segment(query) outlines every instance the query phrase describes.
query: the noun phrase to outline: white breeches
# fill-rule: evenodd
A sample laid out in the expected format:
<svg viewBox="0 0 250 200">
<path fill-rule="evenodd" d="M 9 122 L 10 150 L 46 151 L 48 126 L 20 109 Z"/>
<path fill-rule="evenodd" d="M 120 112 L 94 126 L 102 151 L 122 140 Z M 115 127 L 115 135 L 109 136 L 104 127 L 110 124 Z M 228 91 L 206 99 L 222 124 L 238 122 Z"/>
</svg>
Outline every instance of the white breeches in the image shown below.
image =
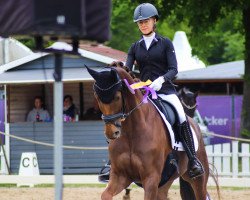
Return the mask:
<svg viewBox="0 0 250 200">
<path fill-rule="evenodd" d="M 158 96 L 159 96 L 164 100 L 170 103 L 176 110 L 178 114 L 180 123 L 184 123 L 182 122 L 186 121 L 186 116 L 182 105 L 179 99 L 176 94 L 172 94 L 168 95 L 164 94 L 158 94 Z"/>
</svg>

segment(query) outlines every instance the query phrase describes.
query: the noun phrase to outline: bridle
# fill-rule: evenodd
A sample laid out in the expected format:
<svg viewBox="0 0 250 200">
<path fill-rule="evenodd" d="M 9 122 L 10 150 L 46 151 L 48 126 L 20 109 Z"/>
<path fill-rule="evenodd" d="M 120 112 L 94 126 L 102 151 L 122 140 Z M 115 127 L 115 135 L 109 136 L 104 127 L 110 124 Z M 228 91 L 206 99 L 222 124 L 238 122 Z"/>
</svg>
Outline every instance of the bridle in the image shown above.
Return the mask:
<svg viewBox="0 0 250 200">
<path fill-rule="evenodd" d="M 137 109 L 143 104 L 143 100 L 128 112 L 126 114 L 126 105 L 123 91 L 121 89 L 122 99 L 122 105 L 121 112 L 115 114 L 109 115 L 105 115 L 103 114 L 101 118 L 105 123 L 106 124 L 112 124 L 119 128 L 121 127 L 121 124 L 116 122 L 119 120 L 123 121 L 128 117 Z M 95 82 L 94 87 L 96 87 L 100 90 L 108 92 L 108 90 L 112 89 L 115 85 L 122 83 L 124 83 L 122 81 L 120 78 L 119 80 L 108 88 L 102 89 L 104 88 L 100 88 Z M 122 87 L 123 88 L 126 86 L 123 84 Z M 95 91 L 95 88 L 94 89 Z"/>
<path fill-rule="evenodd" d="M 196 103 L 192 106 L 186 104 L 183 100 L 182 98 L 181 101 L 181 102 L 184 106 L 185 107 L 190 110 L 195 109 L 197 107 L 197 103 Z"/>
</svg>

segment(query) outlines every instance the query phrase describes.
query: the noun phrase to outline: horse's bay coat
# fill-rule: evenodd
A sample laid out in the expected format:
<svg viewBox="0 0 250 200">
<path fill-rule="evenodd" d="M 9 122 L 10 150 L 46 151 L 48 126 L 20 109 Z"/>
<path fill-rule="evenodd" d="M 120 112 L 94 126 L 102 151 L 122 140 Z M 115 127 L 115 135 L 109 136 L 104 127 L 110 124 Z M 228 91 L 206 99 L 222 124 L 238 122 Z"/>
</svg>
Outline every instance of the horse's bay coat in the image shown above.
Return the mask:
<svg viewBox="0 0 250 200">
<path fill-rule="evenodd" d="M 137 89 L 133 95 L 124 85 L 121 90 L 117 90 L 110 103 L 103 103 L 95 92 L 95 94 L 101 111 L 106 119 L 104 130 L 106 137 L 110 139 L 109 148 L 109 152 L 111 164 L 110 180 L 107 187 L 100 198 L 103 200 L 111 200 L 113 196 L 119 193 L 133 182 L 140 181 L 145 191 L 144 200 L 163 200 L 167 199 L 167 193 L 174 179 L 180 176 L 180 187 L 182 199 L 189 200 L 205 200 L 210 199 L 206 189 L 209 172 L 208 162 L 203 142 L 199 128 L 190 118 L 189 120 L 191 125 L 197 134 L 199 145 L 197 156 L 204 166 L 205 174 L 193 180 L 190 179 L 187 172 L 187 157 L 185 152 L 178 152 L 179 162 L 179 174 L 175 173 L 166 184 L 159 188 L 158 187 L 160 180 L 166 157 L 172 150 L 170 143 L 168 132 L 160 116 L 152 103 L 140 104 L 143 98 L 141 91 Z M 126 70 L 120 67 L 114 68 L 121 80 L 126 79 L 130 85 L 135 82 Z M 93 77 L 98 76 L 99 78 L 96 83 L 100 88 L 102 80 L 102 71 L 97 76 L 92 70 L 88 69 L 90 73 Z M 108 87 L 112 89 L 112 84 L 115 85 L 118 80 L 114 79 L 114 74 L 110 72 L 110 79 L 115 81 Z M 125 118 L 115 117 L 120 113 L 130 113 Z M 134 109 L 134 112 L 129 112 Z"/>
</svg>

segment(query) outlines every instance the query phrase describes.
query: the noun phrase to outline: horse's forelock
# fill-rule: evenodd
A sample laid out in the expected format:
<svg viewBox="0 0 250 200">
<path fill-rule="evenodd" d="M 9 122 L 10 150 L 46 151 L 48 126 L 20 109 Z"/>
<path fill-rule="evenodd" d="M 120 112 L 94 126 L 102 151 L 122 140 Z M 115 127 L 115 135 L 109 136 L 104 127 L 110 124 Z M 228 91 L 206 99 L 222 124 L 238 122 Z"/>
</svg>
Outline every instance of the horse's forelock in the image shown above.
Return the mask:
<svg viewBox="0 0 250 200">
<path fill-rule="evenodd" d="M 134 80 L 136 79 L 136 78 L 132 71 L 127 67 L 125 66 L 120 67 L 122 66 L 118 66 L 115 68 L 117 71 L 117 72 L 121 79 L 127 79 L 130 83 L 135 82 L 139 82 Z"/>
<path fill-rule="evenodd" d="M 122 88 L 122 82 L 118 74 L 116 69 L 107 67 L 101 71 L 99 77 L 96 81 L 94 85 L 94 89 L 96 93 L 100 100 L 104 103 L 110 103 L 113 99 L 116 92 Z"/>
<path fill-rule="evenodd" d="M 108 67 L 112 67 L 117 69 L 121 68 L 127 72 L 130 76 L 131 77 L 136 81 L 134 82 L 138 82 L 138 79 L 133 72 L 134 71 L 131 71 L 129 67 L 125 66 L 122 61 L 113 61 L 112 63 L 108 65 Z"/>
</svg>

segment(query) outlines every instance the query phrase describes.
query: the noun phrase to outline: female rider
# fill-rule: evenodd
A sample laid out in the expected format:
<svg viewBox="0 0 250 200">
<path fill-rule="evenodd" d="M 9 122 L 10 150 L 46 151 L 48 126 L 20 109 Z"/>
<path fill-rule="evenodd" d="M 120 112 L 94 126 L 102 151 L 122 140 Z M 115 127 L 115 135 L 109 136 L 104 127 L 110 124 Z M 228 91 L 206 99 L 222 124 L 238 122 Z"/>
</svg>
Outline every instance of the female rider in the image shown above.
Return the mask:
<svg viewBox="0 0 250 200">
<path fill-rule="evenodd" d="M 177 66 L 177 62 L 174 48 L 172 42 L 167 38 L 162 37 L 155 32 L 157 20 L 160 18 L 157 10 L 151 3 L 145 3 L 138 5 L 134 12 L 134 22 L 137 23 L 139 29 L 142 34 L 141 39 L 132 44 L 129 50 L 126 64 L 131 70 L 136 60 L 140 73 L 140 80 L 145 81 L 149 80 L 153 81 L 150 87 L 156 91 L 159 97 L 168 102 L 176 109 L 179 119 L 180 137 L 185 144 L 183 145 L 187 154 L 189 160 L 188 167 L 188 171 L 190 178 L 195 178 L 202 175 L 204 172 L 203 166 L 196 156 L 196 155 L 192 133 L 183 108 L 181 103 L 176 94 L 176 91 L 172 83 L 172 81 L 178 73 Z M 105 175 L 106 176 L 108 175 L 107 171 Z M 102 175 L 100 174 L 100 180 Z"/>
</svg>

